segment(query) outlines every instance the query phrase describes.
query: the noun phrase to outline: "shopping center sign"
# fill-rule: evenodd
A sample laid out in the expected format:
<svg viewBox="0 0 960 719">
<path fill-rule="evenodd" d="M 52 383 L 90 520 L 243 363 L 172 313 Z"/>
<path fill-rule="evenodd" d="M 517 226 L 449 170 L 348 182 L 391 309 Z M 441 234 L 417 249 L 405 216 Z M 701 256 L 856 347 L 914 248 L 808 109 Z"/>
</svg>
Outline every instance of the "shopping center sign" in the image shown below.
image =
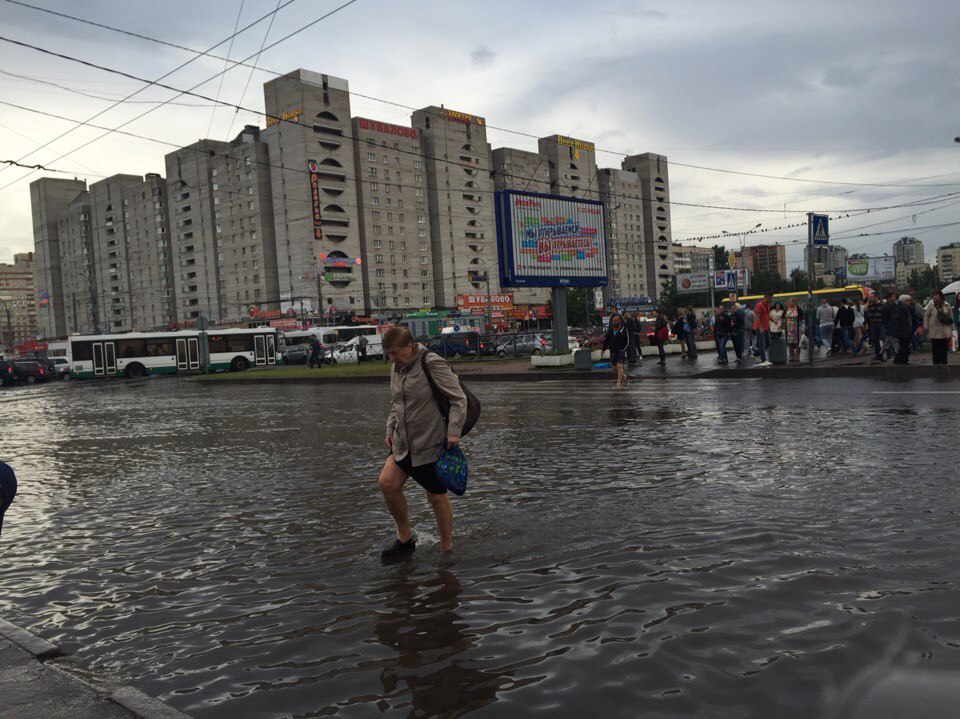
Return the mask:
<svg viewBox="0 0 960 719">
<path fill-rule="evenodd" d="M 487 308 L 487 294 L 457 294 L 457 307 L 459 311 L 476 314 L 481 314 L 485 312 Z M 499 311 L 512 310 L 514 306 L 512 294 L 507 293 L 503 294 L 490 294 L 490 309 Z M 480 311 L 474 312 L 475 309 Z"/>
</svg>

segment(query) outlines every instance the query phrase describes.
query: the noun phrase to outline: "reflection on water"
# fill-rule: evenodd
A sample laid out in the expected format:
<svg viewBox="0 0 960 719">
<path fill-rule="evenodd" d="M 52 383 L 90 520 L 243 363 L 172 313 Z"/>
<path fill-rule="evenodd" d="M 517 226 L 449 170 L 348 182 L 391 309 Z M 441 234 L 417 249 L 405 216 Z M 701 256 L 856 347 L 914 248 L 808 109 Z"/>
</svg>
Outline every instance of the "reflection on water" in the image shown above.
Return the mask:
<svg viewBox="0 0 960 719">
<path fill-rule="evenodd" d="M 823 382 L 641 382 L 615 394 L 607 384 L 477 384 L 485 414 L 468 441 L 472 487 L 455 502 L 457 554 L 451 562 L 438 557 L 429 506 L 412 491 L 413 520 L 424 541 L 408 564 L 382 566 L 375 552 L 392 531 L 375 483 L 382 456 L 385 386 L 204 388 L 172 379 L 49 386 L 0 392 L 1 453 L 17 470 L 21 490 L 3 526 L 0 613 L 61 644 L 98 672 L 114 674 L 198 717 L 431 716 L 816 716 L 819 700 L 882 655 L 894 635 L 926 661 L 958 662 L 960 645 L 957 547 L 960 518 L 951 445 L 960 395 L 872 394 L 915 387 L 846 380 Z"/>
</svg>

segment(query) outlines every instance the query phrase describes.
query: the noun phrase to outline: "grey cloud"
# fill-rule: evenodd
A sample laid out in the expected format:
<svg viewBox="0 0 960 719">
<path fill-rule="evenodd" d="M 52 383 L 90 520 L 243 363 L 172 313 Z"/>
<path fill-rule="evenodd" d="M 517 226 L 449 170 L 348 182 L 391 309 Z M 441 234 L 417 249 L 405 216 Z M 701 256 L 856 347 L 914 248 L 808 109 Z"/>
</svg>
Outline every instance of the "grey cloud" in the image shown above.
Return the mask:
<svg viewBox="0 0 960 719">
<path fill-rule="evenodd" d="M 495 53 L 485 46 L 481 46 L 470 53 L 471 62 L 476 67 L 485 67 L 491 65 L 495 57 Z"/>
</svg>

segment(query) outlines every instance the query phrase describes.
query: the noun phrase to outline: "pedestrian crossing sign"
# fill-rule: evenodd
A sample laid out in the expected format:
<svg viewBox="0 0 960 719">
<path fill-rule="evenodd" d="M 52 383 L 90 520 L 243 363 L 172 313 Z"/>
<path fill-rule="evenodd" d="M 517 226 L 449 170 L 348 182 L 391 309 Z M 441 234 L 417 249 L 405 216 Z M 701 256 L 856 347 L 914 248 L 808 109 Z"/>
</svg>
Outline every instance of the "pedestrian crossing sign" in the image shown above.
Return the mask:
<svg viewBox="0 0 960 719">
<path fill-rule="evenodd" d="M 829 234 L 828 215 L 811 214 L 809 217 L 809 225 L 808 230 L 811 240 L 811 244 L 817 246 L 825 246 L 829 245 Z"/>
</svg>

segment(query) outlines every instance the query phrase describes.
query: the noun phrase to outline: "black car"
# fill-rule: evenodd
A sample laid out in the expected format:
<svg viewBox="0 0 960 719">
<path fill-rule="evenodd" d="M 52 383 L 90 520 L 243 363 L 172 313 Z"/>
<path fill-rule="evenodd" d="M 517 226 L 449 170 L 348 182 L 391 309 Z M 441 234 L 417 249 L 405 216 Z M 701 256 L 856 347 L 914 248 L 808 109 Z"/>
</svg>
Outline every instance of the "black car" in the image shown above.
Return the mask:
<svg viewBox="0 0 960 719">
<path fill-rule="evenodd" d="M 56 377 L 39 362 L 35 360 L 15 360 L 12 364 L 18 379 L 29 384 L 47 381 Z"/>
<path fill-rule="evenodd" d="M 483 353 L 485 349 L 477 332 L 452 332 L 433 337 L 426 345 L 427 350 L 431 350 L 444 357 L 477 356 Z"/>
<path fill-rule="evenodd" d="M 8 386 L 16 382 L 18 378 L 14 367 L 13 362 L 0 360 L 0 386 Z"/>
</svg>

